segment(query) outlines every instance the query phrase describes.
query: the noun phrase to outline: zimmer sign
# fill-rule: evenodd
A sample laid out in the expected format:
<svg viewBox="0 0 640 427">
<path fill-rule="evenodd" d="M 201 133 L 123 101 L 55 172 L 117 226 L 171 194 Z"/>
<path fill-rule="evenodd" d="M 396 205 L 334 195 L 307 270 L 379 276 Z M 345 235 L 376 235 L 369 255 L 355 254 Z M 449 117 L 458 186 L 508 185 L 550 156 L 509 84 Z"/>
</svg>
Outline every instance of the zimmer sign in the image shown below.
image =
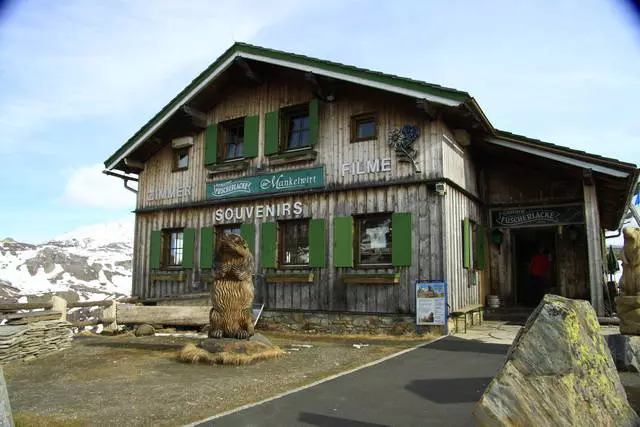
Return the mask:
<svg viewBox="0 0 640 427">
<path fill-rule="evenodd" d="M 239 197 L 248 195 L 294 191 L 320 187 L 324 187 L 324 167 L 281 172 L 277 173 L 253 176 L 222 181 L 216 181 L 207 183 L 206 190 L 206 199 L 217 199 Z"/>
<path fill-rule="evenodd" d="M 498 228 L 507 227 L 523 227 L 553 225 L 575 224 L 584 222 L 584 213 L 582 205 L 568 205 L 564 206 L 533 207 L 512 209 L 495 209 L 491 211 L 491 217 L 492 227 Z"/>
</svg>

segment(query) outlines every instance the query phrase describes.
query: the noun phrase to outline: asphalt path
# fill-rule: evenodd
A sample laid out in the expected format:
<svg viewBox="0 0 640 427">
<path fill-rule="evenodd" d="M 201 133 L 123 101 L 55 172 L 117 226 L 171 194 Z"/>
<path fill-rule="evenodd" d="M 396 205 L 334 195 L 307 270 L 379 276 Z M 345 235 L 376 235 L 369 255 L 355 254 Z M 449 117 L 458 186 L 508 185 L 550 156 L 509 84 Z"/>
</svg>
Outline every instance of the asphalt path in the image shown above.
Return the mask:
<svg viewBox="0 0 640 427">
<path fill-rule="evenodd" d="M 492 344 L 452 337 L 447 337 L 399 356 L 283 397 L 218 418 L 200 423 L 199 426 L 213 426 L 236 427 L 261 426 L 379 427 L 388 426 L 473 426 L 472 410 L 486 387 L 502 366 L 508 349 L 507 344 Z"/>
</svg>

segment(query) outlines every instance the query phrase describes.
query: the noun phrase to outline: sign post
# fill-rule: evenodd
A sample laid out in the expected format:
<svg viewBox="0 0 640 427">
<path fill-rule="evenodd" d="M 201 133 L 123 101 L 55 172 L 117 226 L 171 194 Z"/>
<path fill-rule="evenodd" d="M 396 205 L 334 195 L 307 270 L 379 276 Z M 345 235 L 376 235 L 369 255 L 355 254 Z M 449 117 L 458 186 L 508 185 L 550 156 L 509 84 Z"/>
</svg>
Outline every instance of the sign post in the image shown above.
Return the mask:
<svg viewBox="0 0 640 427">
<path fill-rule="evenodd" d="M 447 288 L 447 281 L 437 280 L 433 281 L 416 281 L 416 325 L 445 325 L 445 335 L 448 334 L 448 329 Z"/>
</svg>

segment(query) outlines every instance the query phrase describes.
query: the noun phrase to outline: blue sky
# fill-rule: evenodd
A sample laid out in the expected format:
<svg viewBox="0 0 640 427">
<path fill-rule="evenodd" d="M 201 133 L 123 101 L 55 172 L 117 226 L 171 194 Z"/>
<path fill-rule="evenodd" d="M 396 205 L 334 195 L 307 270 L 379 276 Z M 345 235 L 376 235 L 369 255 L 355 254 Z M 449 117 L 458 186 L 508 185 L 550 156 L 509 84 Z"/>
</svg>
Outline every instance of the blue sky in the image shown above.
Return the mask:
<svg viewBox="0 0 640 427">
<path fill-rule="evenodd" d="M 102 176 L 102 162 L 235 40 L 336 61 L 426 81 L 467 91 L 475 97 L 495 127 L 562 145 L 640 164 L 640 24 L 626 3 L 613 0 L 475 1 L 327 0 L 312 2 L 290 0 L 220 1 L 102 1 L 28 0 L 9 2 L 0 14 L 0 204 L 0 237 L 10 236 L 22 241 L 39 242 L 80 226 L 123 218 L 134 208 L 133 194 L 125 191 L 120 180 Z"/>
</svg>

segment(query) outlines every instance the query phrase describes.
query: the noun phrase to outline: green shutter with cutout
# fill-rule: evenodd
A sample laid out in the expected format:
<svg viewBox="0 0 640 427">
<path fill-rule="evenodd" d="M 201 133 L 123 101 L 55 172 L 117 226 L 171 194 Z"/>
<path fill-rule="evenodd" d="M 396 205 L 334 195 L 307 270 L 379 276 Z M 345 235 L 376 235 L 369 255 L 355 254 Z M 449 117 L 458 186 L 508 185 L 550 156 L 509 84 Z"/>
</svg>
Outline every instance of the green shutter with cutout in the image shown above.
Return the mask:
<svg viewBox="0 0 640 427">
<path fill-rule="evenodd" d="M 205 161 L 204 159 L 205 166 L 208 165 L 215 164 L 217 160 L 218 138 L 218 124 L 214 124 L 207 127 L 205 133 Z"/>
<path fill-rule="evenodd" d="M 162 231 L 158 230 L 151 231 L 149 261 L 149 268 L 153 269 L 157 269 L 161 268 L 162 237 Z"/>
<path fill-rule="evenodd" d="M 263 268 L 277 268 L 277 224 L 274 222 L 269 222 L 261 224 L 261 234 L 260 239 L 261 243 L 260 250 L 260 266 Z"/>
<path fill-rule="evenodd" d="M 278 153 L 279 149 L 279 111 L 273 111 L 265 114 L 265 145 L 264 149 L 265 155 L 269 155 Z"/>
<path fill-rule="evenodd" d="M 465 218 L 462 223 L 463 229 L 463 268 L 470 268 L 471 266 L 471 223 L 469 218 Z"/>
<path fill-rule="evenodd" d="M 333 249 L 334 267 L 353 267 L 353 248 L 354 244 L 353 239 L 353 217 L 348 216 L 346 217 L 336 217 L 333 221 L 333 234 L 334 242 Z"/>
<path fill-rule="evenodd" d="M 309 221 L 309 267 L 316 268 L 324 268 L 326 265 L 326 228 L 324 219 L 313 219 Z"/>
<path fill-rule="evenodd" d="M 213 268 L 214 249 L 215 235 L 215 231 L 214 227 L 202 227 L 200 233 L 200 268 Z"/>
<path fill-rule="evenodd" d="M 392 216 L 392 266 L 410 266 L 412 263 L 412 217 L 411 213 L 394 213 Z"/>
<path fill-rule="evenodd" d="M 474 258 L 476 261 L 476 266 L 478 270 L 484 270 L 485 266 L 485 236 L 484 227 L 478 223 L 477 227 L 476 238 L 476 254 Z"/>
<path fill-rule="evenodd" d="M 258 156 L 258 146 L 259 124 L 259 116 L 247 116 L 244 120 L 244 137 L 243 156 L 247 158 L 252 158 Z"/>
<path fill-rule="evenodd" d="M 252 224 L 240 224 L 240 234 L 244 239 L 247 243 L 249 249 L 254 256 L 255 254 L 255 225 L 251 223 Z"/>
<path fill-rule="evenodd" d="M 194 266 L 195 235 L 195 228 L 185 228 L 183 232 L 183 249 L 182 268 L 193 268 Z"/>
<path fill-rule="evenodd" d="M 319 132 L 319 103 L 318 99 L 313 99 L 309 104 L 309 143 L 312 147 L 317 144 Z"/>
</svg>

